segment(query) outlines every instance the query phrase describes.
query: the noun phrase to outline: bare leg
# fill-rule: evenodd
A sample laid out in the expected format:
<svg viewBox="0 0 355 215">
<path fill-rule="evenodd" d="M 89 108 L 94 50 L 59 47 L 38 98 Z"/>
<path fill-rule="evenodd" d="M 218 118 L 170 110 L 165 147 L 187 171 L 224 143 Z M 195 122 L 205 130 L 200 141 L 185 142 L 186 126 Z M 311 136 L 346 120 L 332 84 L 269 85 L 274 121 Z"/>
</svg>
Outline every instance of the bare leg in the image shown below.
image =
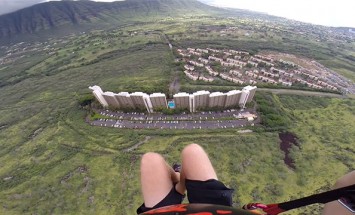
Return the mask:
<svg viewBox="0 0 355 215">
<path fill-rule="evenodd" d="M 208 157 L 208 156 L 201 146 L 200 146 L 196 144 L 192 144 L 185 147 L 185 148 L 182 152 L 182 174 L 181 178 L 184 179 L 203 181 L 205 181 L 211 179 L 216 179 L 217 181 L 217 176 L 213 167 Z"/>
<path fill-rule="evenodd" d="M 141 187 L 143 195 L 144 201 L 145 206 L 149 208 L 153 207 L 165 198 L 169 193 L 173 187 L 173 183 L 177 183 L 180 180 L 179 177 L 168 164 L 167 164 L 162 156 L 156 153 L 147 153 L 142 157 L 141 164 Z"/>
<path fill-rule="evenodd" d="M 327 203 L 324 208 L 322 215 L 335 215 L 339 214 L 344 215 L 353 215 L 353 213 L 352 213 L 343 206 L 337 201 L 332 201 L 334 202 Z M 337 181 L 334 187 L 334 189 L 335 189 L 355 184 L 355 171 L 352 172 L 344 176 Z"/>
</svg>

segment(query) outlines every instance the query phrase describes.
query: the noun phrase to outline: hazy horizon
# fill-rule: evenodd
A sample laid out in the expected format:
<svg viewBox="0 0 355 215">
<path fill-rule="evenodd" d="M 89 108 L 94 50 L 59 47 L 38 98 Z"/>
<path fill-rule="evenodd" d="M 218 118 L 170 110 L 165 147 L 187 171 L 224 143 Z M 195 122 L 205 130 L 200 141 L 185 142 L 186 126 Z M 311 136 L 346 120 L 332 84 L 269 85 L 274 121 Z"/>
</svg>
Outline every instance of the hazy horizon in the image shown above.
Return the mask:
<svg viewBox="0 0 355 215">
<path fill-rule="evenodd" d="M 325 1 L 323 0 L 250 0 L 240 0 L 236 1 L 232 0 L 200 0 L 214 6 L 236 8 L 249 10 L 266 13 L 270 15 L 274 15 L 303 22 L 334 27 L 350 27 L 355 28 L 355 12 L 354 14 L 355 3 L 347 0 L 336 0 L 338 1 L 330 0 Z"/>
</svg>

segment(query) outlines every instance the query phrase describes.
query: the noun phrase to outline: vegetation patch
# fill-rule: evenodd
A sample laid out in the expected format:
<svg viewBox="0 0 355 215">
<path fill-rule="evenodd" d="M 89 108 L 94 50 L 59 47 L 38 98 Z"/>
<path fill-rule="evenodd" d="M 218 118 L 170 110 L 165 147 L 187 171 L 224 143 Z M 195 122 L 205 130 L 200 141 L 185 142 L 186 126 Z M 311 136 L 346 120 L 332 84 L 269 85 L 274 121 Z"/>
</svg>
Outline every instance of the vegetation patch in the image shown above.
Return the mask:
<svg viewBox="0 0 355 215">
<path fill-rule="evenodd" d="M 292 169 L 295 169 L 295 162 L 290 155 L 290 151 L 294 146 L 299 147 L 299 145 L 297 141 L 297 137 L 293 134 L 289 132 L 281 132 L 283 133 L 279 133 L 280 143 L 280 148 L 285 154 L 284 163 L 289 167 Z"/>
</svg>

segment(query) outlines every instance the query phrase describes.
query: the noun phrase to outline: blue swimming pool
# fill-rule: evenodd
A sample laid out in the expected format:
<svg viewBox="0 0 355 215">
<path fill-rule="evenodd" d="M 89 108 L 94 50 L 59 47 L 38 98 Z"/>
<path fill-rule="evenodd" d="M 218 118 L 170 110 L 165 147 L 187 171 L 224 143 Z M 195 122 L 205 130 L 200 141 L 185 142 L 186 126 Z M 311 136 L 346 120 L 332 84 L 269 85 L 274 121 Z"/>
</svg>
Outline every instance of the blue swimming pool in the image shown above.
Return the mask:
<svg viewBox="0 0 355 215">
<path fill-rule="evenodd" d="M 174 101 L 170 101 L 168 102 L 168 106 L 170 109 L 174 109 L 175 108 L 175 104 Z"/>
</svg>

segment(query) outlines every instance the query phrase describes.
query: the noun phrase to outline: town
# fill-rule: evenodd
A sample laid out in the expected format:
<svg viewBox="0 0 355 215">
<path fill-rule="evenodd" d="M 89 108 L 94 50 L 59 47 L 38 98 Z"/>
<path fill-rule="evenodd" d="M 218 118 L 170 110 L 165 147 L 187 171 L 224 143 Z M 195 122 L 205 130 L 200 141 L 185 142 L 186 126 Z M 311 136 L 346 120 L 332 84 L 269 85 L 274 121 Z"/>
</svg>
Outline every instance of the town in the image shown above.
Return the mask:
<svg viewBox="0 0 355 215">
<path fill-rule="evenodd" d="M 343 87 L 339 82 L 335 82 L 332 74 L 328 72 L 312 69 L 307 69 L 292 62 L 281 59 L 276 60 L 269 56 L 261 55 L 253 55 L 245 51 L 227 50 L 191 48 L 185 49 L 178 49 L 177 52 L 182 57 L 181 61 L 185 63 L 184 67 L 186 76 L 193 81 L 201 80 L 207 82 L 213 82 L 218 78 L 241 85 L 249 84 L 253 85 L 262 84 L 281 85 L 286 87 L 290 87 L 294 85 L 311 88 L 319 90 L 340 91 Z"/>
</svg>

